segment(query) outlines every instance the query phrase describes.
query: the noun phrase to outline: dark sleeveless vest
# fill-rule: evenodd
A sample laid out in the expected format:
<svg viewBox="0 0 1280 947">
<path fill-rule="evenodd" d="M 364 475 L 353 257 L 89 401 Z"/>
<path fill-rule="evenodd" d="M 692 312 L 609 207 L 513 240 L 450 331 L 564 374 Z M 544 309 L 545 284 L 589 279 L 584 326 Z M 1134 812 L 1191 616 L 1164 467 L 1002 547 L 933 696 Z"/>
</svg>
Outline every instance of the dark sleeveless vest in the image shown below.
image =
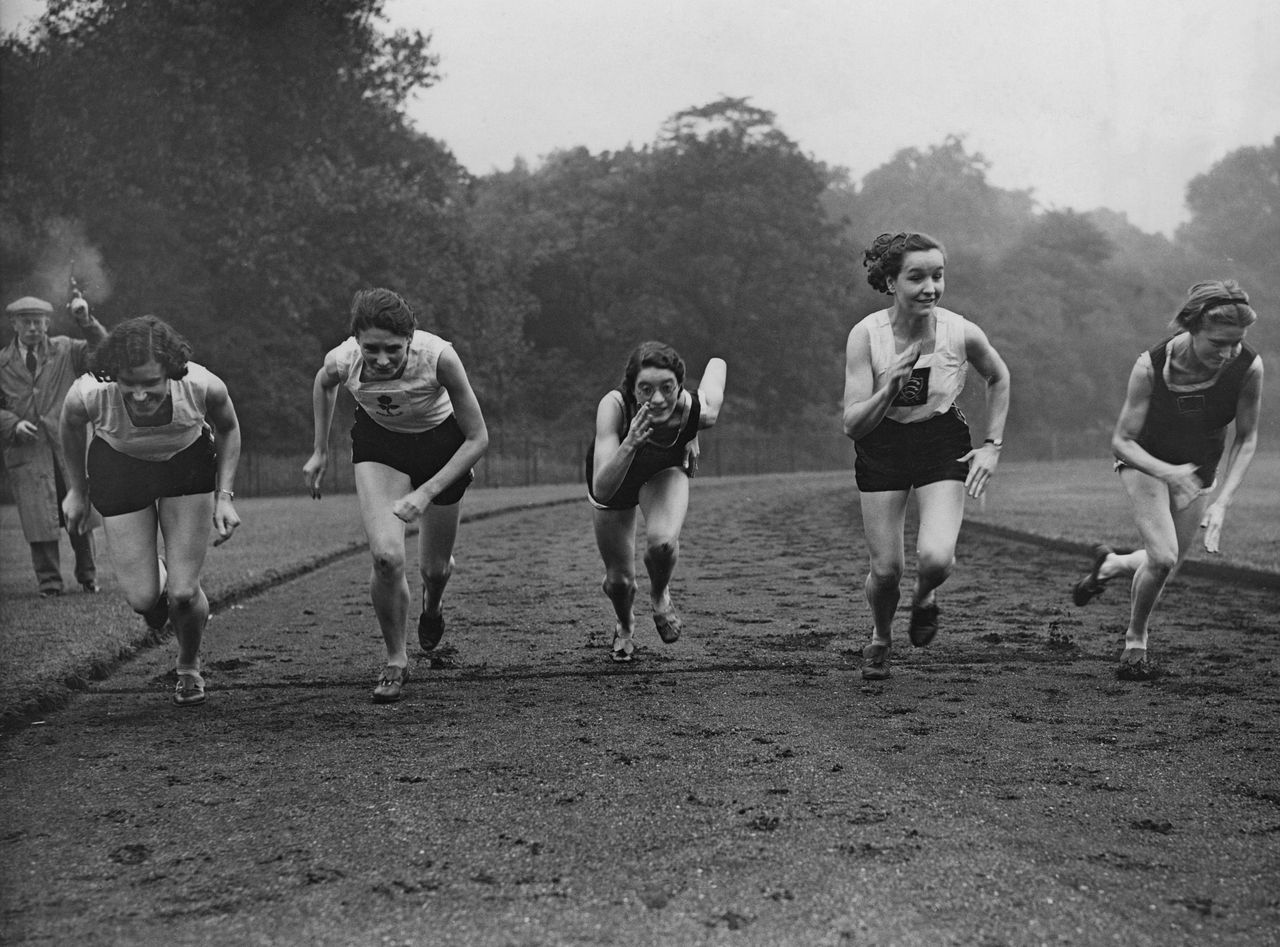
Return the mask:
<svg viewBox="0 0 1280 947">
<path fill-rule="evenodd" d="M 1247 373 L 1258 353 L 1244 344 L 1236 359 L 1226 366 L 1212 385 L 1189 392 L 1177 392 L 1169 390 L 1164 377 L 1168 338 L 1148 351 L 1153 367 L 1154 378 L 1146 420 L 1136 441 L 1152 455 L 1170 464 L 1195 463 L 1200 481 L 1207 488 L 1214 482 L 1217 467 L 1225 448 L 1226 428 L 1235 417 L 1239 396 Z"/>
<path fill-rule="evenodd" d="M 659 471 L 668 467 L 684 467 L 685 448 L 699 433 L 701 402 L 696 392 L 691 392 L 691 402 L 687 417 L 671 442 L 666 444 L 646 443 L 636 450 L 622 483 L 612 498 L 595 497 L 593 489 L 594 457 L 594 438 L 589 445 L 585 462 L 586 483 L 597 501 L 610 506 L 620 502 L 624 505 L 633 506 L 640 487 Z M 624 408 L 619 437 L 624 438 L 639 406 L 620 385 L 616 390 L 622 397 Z"/>
</svg>

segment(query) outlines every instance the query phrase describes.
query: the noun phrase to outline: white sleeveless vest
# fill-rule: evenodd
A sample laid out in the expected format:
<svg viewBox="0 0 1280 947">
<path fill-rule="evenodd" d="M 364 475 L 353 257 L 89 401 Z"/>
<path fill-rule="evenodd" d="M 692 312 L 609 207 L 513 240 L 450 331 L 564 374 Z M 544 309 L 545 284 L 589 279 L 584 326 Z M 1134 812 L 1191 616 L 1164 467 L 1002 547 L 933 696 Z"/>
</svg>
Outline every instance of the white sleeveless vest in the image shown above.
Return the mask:
<svg viewBox="0 0 1280 947">
<path fill-rule="evenodd" d="M 74 386 L 85 406 L 95 434 L 117 451 L 140 460 L 158 462 L 167 460 L 191 445 L 201 436 L 206 426 L 206 397 L 213 375 L 204 367 L 189 361 L 183 379 L 168 381 L 172 407 L 172 420 L 167 424 L 156 426 L 136 426 L 129 415 L 117 382 L 104 382 L 89 374 L 79 376 Z"/>
<path fill-rule="evenodd" d="M 967 359 L 965 349 L 965 318 L 941 307 L 935 309 L 935 344 L 933 353 L 921 356 L 912 372 L 912 376 L 899 392 L 884 417 L 900 423 L 918 422 L 948 412 L 964 387 L 967 371 Z M 883 385 L 889 367 L 896 356 L 894 335 L 888 309 L 866 316 L 871 348 L 871 361 L 877 390 Z"/>
<path fill-rule="evenodd" d="M 410 342 L 404 370 L 398 378 L 385 380 L 363 380 L 363 357 L 356 337 L 349 338 L 326 355 L 326 365 L 335 369 L 341 381 L 372 420 L 389 430 L 404 433 L 419 433 L 436 427 L 454 412 L 448 392 L 440 383 L 437 376 L 438 357 L 451 344 L 440 337 L 422 330 L 415 330 Z"/>
</svg>

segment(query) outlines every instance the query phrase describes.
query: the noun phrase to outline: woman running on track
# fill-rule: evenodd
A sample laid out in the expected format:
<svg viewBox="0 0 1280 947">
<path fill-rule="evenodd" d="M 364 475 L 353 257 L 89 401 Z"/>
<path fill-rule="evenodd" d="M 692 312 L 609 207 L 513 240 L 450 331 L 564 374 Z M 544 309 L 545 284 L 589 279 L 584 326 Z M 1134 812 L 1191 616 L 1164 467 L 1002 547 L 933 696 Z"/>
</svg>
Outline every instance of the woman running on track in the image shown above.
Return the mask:
<svg viewBox="0 0 1280 947">
<path fill-rule="evenodd" d="M 63 506 L 69 529 L 78 530 L 86 523 L 91 505 L 102 515 L 114 569 L 130 606 L 157 632 L 171 621 L 178 641 L 177 680 L 173 701 L 182 707 L 204 703 L 206 696 L 198 655 L 210 608 L 199 579 L 212 530 L 219 534 L 213 545 L 227 541 L 241 522 L 231 501 L 241 441 L 236 413 L 223 380 L 190 360 L 191 346 L 161 319 L 149 315 L 121 322 L 89 356 L 89 372 L 76 380 L 63 403 L 61 438 L 71 481 Z M 164 561 L 157 557 L 157 526 L 164 539 Z M 87 446 L 89 424 L 93 425 L 93 440 Z"/>
<path fill-rule="evenodd" d="M 1132 577 L 1130 619 L 1117 672 L 1122 680 L 1146 680 L 1156 672 L 1147 652 L 1149 618 L 1169 578 L 1189 553 L 1198 526 L 1204 528 L 1205 550 L 1217 553 L 1225 514 L 1255 455 L 1263 380 L 1263 359 L 1243 341 L 1256 316 L 1245 293 L 1234 280 L 1200 282 L 1191 287 L 1171 326 L 1175 333 L 1139 356 L 1129 378 L 1127 394 L 1112 439 L 1116 468 L 1130 499 L 1144 547 L 1123 555 L 1104 545 L 1096 546 L 1091 570 L 1073 589 L 1074 604 L 1085 605 L 1115 577 Z M 1225 475 L 1216 499 L 1209 501 L 1224 450 L 1227 454 Z M 1229 451 L 1225 448 L 1226 428 L 1234 419 L 1235 431 Z"/>
<path fill-rule="evenodd" d="M 644 514 L 646 536 L 644 562 L 649 578 L 654 623 L 663 643 L 675 643 L 683 625 L 671 602 L 669 584 L 679 555 L 679 537 L 688 508 L 689 480 L 696 470 L 698 432 L 715 424 L 723 402 L 727 365 L 720 357 L 709 360 L 696 393 L 684 390 L 685 364 L 673 348 L 652 340 L 639 345 L 629 356 L 621 385 L 605 394 L 597 406 L 595 437 L 588 451 L 585 470 L 589 500 L 593 504 L 595 536 L 606 570 L 603 589 L 617 615 L 610 656 L 617 662 L 632 662 L 635 653 L 633 604 L 637 589 L 634 564 L 637 506 Z"/>
<path fill-rule="evenodd" d="M 338 387 L 343 384 L 356 399 L 355 421 L 351 431 L 354 475 L 363 523 L 372 555 L 371 596 L 386 648 L 386 665 L 372 694 L 376 703 L 399 701 L 407 676 L 406 625 L 410 594 L 405 569 L 405 524 L 419 522 L 419 557 L 423 588 L 418 634 L 423 650 L 435 649 L 444 634 L 443 595 L 454 565 L 453 550 L 460 518 L 460 500 L 473 479 L 472 469 L 489 445 L 486 425 L 463 365 L 449 341 L 417 328 L 414 313 L 404 298 L 386 288 L 356 292 L 351 309 L 350 338 L 327 354 L 313 384 L 314 451 L 304 467 L 305 480 L 317 500 L 327 463 L 327 447 Z"/>
<path fill-rule="evenodd" d="M 875 622 L 871 643 L 863 649 L 862 677 L 873 681 L 890 677 L 891 626 L 900 598 L 899 584 L 905 568 L 904 527 L 908 497 L 914 488 L 919 511 L 916 576 L 908 633 L 912 644 L 920 648 L 932 642 L 939 625 L 935 591 L 951 574 L 966 495 L 980 497 L 998 464 L 1011 386 L 1007 367 L 982 330 L 964 317 L 938 306 L 944 287 L 945 250 L 937 240 L 922 233 L 883 233 L 863 255 L 869 284 L 892 298 L 892 305 L 857 322 L 847 338 L 843 429 L 856 445 L 855 473 L 871 562 L 864 590 Z M 981 448 L 971 448 L 968 426 L 956 403 L 971 363 L 987 383 L 986 435 Z"/>
</svg>

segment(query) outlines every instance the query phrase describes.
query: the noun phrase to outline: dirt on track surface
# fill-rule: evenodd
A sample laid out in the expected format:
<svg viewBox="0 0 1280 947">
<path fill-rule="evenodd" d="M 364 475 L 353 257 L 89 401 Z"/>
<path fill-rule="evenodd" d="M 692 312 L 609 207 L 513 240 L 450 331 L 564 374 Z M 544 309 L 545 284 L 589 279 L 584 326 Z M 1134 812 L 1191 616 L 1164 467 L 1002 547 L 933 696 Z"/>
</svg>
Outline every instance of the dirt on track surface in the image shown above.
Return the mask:
<svg viewBox="0 0 1280 947">
<path fill-rule="evenodd" d="M 414 656 L 405 699 L 392 706 L 369 702 L 382 650 L 367 598 L 368 556 L 348 558 L 214 617 L 204 650 L 210 699 L 200 708 L 171 707 L 173 643 L 148 651 L 47 719 L 3 743 L 3 938 L 7 944 L 879 944 L 1270 944 L 1280 929 L 1280 643 L 1275 592 L 1179 578 L 1162 603 L 1151 644 L 1164 676 L 1143 685 L 1114 680 L 1127 595 L 1114 588 L 1086 610 L 1071 606 L 1067 591 L 1084 564 L 1076 557 L 965 528 L 956 573 L 939 594 L 943 630 L 929 649 L 915 650 L 897 634 L 891 680 L 869 685 L 858 674 L 869 618 L 860 588 L 867 560 L 851 486 L 769 479 L 695 484 L 674 590 L 686 627 L 677 645 L 662 645 L 645 616 L 635 665 L 608 662 L 610 622 L 586 503 L 522 511 L 463 525 L 440 653 Z"/>
</svg>

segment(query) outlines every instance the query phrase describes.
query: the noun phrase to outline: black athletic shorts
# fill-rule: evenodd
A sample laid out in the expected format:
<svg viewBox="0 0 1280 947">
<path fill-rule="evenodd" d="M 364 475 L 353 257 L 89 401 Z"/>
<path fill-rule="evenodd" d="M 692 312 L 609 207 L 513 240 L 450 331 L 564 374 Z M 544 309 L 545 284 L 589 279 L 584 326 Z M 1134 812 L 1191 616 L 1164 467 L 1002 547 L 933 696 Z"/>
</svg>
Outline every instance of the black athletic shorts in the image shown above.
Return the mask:
<svg viewBox="0 0 1280 947">
<path fill-rule="evenodd" d="M 967 424 L 959 408 L 954 405 L 951 410 L 923 421 L 905 424 L 886 419 L 865 437 L 856 441 L 855 478 L 860 492 L 903 491 L 946 480 L 966 481 L 968 474 L 968 465 L 957 460 L 972 449 Z"/>
<path fill-rule="evenodd" d="M 164 461 L 151 461 L 138 459 L 118 451 L 101 438 L 95 437 L 90 444 L 87 460 L 89 498 L 92 505 L 104 517 L 123 515 L 148 508 L 162 498 L 212 493 L 216 486 L 217 461 L 211 432 L 206 429 L 190 446 Z"/>
<path fill-rule="evenodd" d="M 416 489 L 441 470 L 466 440 L 455 416 L 451 415 L 435 427 L 423 432 L 406 433 L 390 431 L 371 419 L 363 409 L 357 406 L 352 431 L 352 463 L 373 462 L 382 464 L 409 476 L 412 488 Z M 468 470 L 433 499 L 433 504 L 444 506 L 458 503 L 474 479 L 474 471 Z"/>
<path fill-rule="evenodd" d="M 679 469 L 688 477 L 692 478 L 693 470 L 684 460 L 687 442 L 670 449 L 639 452 L 633 459 L 619 487 L 607 502 L 599 500 L 593 492 L 594 445 L 589 445 L 585 463 L 586 482 L 589 501 L 596 509 L 623 511 L 638 507 L 640 489 L 662 470 L 674 467 Z"/>
</svg>

